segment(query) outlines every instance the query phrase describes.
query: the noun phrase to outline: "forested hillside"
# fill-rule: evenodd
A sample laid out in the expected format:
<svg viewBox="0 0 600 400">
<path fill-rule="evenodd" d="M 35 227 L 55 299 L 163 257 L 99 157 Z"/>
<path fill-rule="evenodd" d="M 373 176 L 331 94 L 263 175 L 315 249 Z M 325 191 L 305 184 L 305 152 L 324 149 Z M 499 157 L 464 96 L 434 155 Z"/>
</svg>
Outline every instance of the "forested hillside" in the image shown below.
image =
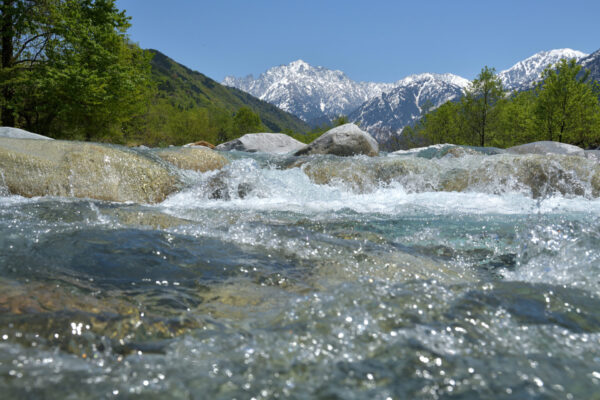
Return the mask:
<svg viewBox="0 0 600 400">
<path fill-rule="evenodd" d="M 277 132 L 306 132 L 310 128 L 300 119 L 246 93 L 236 89 L 224 86 L 201 73 L 192 70 L 176 62 L 157 50 L 149 50 L 151 56 L 151 79 L 156 86 L 155 94 L 148 111 L 141 119 L 142 130 L 131 135 L 138 140 L 158 144 L 162 136 L 170 138 L 173 144 L 180 144 L 185 141 L 206 140 L 213 142 L 221 142 L 252 131 L 263 130 Z M 260 117 L 260 122 L 256 122 L 256 117 Z"/>
</svg>

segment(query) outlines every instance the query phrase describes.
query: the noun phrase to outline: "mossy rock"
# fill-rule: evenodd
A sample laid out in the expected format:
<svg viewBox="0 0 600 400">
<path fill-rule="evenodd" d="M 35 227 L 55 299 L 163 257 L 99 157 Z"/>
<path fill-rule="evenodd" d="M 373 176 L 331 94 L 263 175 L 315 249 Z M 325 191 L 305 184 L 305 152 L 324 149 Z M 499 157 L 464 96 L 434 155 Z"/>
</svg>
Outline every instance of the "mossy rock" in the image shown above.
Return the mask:
<svg viewBox="0 0 600 400">
<path fill-rule="evenodd" d="M 229 161 L 221 154 L 208 148 L 190 147 L 186 148 L 164 149 L 156 151 L 156 153 L 159 157 L 181 169 L 192 170 L 200 172 L 203 172 L 220 169 L 227 165 Z"/>
<path fill-rule="evenodd" d="M 0 138 L 0 186 L 5 186 L 10 193 L 26 197 L 49 196 L 77 197 L 120 202 L 155 203 L 160 202 L 180 187 L 181 183 L 177 175 L 166 166 L 140 154 L 122 147 L 82 142 L 29 140 Z"/>
</svg>

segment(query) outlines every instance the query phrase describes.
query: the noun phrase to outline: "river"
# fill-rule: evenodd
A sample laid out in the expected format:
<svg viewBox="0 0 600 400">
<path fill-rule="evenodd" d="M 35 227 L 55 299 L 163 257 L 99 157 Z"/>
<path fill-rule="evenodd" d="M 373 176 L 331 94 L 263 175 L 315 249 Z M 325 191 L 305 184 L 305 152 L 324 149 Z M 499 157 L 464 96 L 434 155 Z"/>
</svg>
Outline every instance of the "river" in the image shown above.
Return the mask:
<svg viewBox="0 0 600 400">
<path fill-rule="evenodd" d="M 202 173 L 181 171 L 186 187 L 155 206 L 60 197 L 25 198 L 0 192 L 0 388 L 4 398 L 86 399 L 91 398 L 196 399 L 490 399 L 597 399 L 600 388 L 600 201 L 586 172 L 596 164 L 582 159 L 577 173 L 564 161 L 501 155 L 440 156 L 434 147 L 424 152 L 341 159 L 320 156 L 300 159 L 232 152 L 224 170 Z"/>
</svg>

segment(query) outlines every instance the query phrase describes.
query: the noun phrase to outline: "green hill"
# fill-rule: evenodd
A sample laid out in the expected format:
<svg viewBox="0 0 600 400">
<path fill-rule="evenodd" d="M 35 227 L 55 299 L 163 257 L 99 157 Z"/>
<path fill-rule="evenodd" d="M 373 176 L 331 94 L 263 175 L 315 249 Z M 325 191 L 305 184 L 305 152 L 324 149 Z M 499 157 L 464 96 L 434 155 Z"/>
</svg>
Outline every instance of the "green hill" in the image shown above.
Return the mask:
<svg viewBox="0 0 600 400">
<path fill-rule="evenodd" d="M 270 130 L 277 132 L 289 131 L 298 132 L 306 132 L 310 129 L 308 125 L 298 118 L 268 103 L 258 99 L 249 94 L 234 88 L 227 87 L 198 72 L 192 70 L 176 62 L 167 56 L 156 50 L 150 50 L 154 56 L 151 62 L 153 78 L 158 85 L 158 97 L 166 100 L 180 109 L 217 107 L 228 110 L 233 113 L 245 106 L 251 109 L 260 116 L 262 123 Z"/>
</svg>

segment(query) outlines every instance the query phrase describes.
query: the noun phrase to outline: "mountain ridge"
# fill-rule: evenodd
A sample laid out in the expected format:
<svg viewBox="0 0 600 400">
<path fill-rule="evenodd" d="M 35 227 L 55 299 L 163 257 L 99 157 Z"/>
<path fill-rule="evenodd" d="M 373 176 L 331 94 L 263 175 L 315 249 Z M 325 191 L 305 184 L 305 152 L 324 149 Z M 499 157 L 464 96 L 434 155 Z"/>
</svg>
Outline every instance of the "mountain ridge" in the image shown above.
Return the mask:
<svg viewBox="0 0 600 400">
<path fill-rule="evenodd" d="M 244 78 L 226 77 L 222 83 L 227 86 L 236 87 L 297 116 L 307 122 L 326 119 L 330 120 L 340 115 L 347 115 L 367 100 L 392 88 L 394 84 L 370 82 L 357 82 L 350 79 L 344 72 L 319 66 L 312 66 L 302 60 L 297 60 L 288 64 L 272 67 L 255 78 L 251 74 Z"/>
<path fill-rule="evenodd" d="M 580 60 L 581 65 L 585 68 L 590 70 L 590 79 L 597 81 L 600 85 L 600 49 Z"/>
<path fill-rule="evenodd" d="M 569 59 L 573 58 L 580 60 L 588 55 L 579 51 L 566 48 L 539 52 L 527 58 L 516 63 L 511 67 L 498 73 L 498 76 L 502 82 L 505 89 L 509 91 L 517 90 L 521 90 L 532 87 L 539 79 L 543 71 L 546 67 L 557 63 L 560 59 L 565 58 Z"/>
<path fill-rule="evenodd" d="M 369 132 L 380 142 L 384 142 L 392 135 L 400 131 L 407 125 L 413 122 L 421 116 L 424 108 L 433 109 L 446 102 L 461 96 L 469 81 L 463 78 L 450 74 L 438 74 L 427 73 L 423 74 L 412 75 L 400 81 L 398 85 L 393 89 L 364 103 L 349 116 L 349 120 L 360 123 L 361 127 Z"/>
<path fill-rule="evenodd" d="M 423 73 L 410 75 L 392 83 L 362 82 L 353 81 L 342 71 L 329 69 L 319 66 L 315 67 L 302 60 L 297 60 L 288 64 L 270 68 L 256 78 L 251 74 L 244 78 L 226 77 L 223 81 L 224 85 L 232 86 L 248 92 L 297 116 L 304 121 L 327 121 L 341 114 L 348 115 L 350 121 L 359 123 L 381 142 L 386 141 L 389 136 L 401 132 L 402 128 L 419 118 L 424 105 L 428 104 L 435 108 L 447 101 L 459 98 L 469 82 L 467 79 L 450 73 L 444 74 Z M 579 51 L 566 48 L 539 52 L 498 73 L 503 84 L 509 91 L 530 89 L 540 77 L 546 67 L 557 62 L 562 58 L 586 59 L 591 56 Z M 596 65 L 596 58 L 590 61 L 590 65 Z"/>
</svg>

